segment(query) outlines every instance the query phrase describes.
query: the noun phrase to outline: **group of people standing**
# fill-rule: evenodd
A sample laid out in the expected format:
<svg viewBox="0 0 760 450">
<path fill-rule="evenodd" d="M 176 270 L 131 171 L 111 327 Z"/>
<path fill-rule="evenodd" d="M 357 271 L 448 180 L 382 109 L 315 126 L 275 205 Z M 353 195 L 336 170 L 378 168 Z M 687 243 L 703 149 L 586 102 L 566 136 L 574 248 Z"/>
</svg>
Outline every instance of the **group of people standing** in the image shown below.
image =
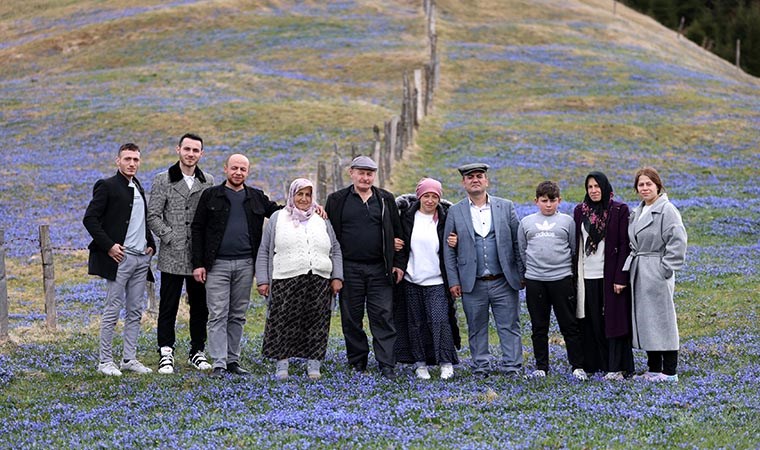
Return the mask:
<svg viewBox="0 0 760 450">
<path fill-rule="evenodd" d="M 364 324 L 365 310 L 371 331 L 374 356 L 381 376 L 395 380 L 397 363 L 411 363 L 418 379 L 431 379 L 430 366 L 439 366 L 442 380 L 453 377 L 461 341 L 454 307 L 460 298 L 466 319 L 473 374 L 485 377 L 495 372 L 516 376 L 524 371 L 519 315 L 519 291 L 525 286 L 537 367 L 530 375 L 545 376 L 549 370 L 548 331 L 552 307 L 566 344 L 573 377 L 586 380 L 588 372 L 606 372 L 605 379 L 621 379 L 634 374 L 632 347 L 647 350 L 649 370 L 641 376 L 652 381 L 676 381 L 678 334 L 673 297 L 674 273 L 683 264 L 687 237 L 679 213 L 668 200 L 657 171 L 646 167 L 636 174 L 634 186 L 643 202 L 630 213 L 627 205 L 613 200 L 613 189 L 604 174 L 592 171 L 585 180 L 586 195 L 571 217 L 556 211 L 561 198 L 556 182 L 542 182 L 536 190 L 537 213 L 519 220 L 512 202 L 489 194 L 488 165 L 475 163 L 458 168 L 467 197 L 453 205 L 443 199 L 442 183 L 429 177 L 419 181 L 415 194 L 396 198 L 391 193 L 374 185 L 378 165 L 368 156 L 355 157 L 349 169 L 352 184 L 329 195 L 323 208 L 315 202 L 313 182 L 300 177 L 291 183 L 285 206 L 273 202 L 260 190 L 246 185 L 251 162 L 242 154 L 229 155 L 224 164 L 225 180 L 219 184 L 197 165 L 203 155 L 203 140 L 195 134 L 184 134 L 176 147 L 178 162 L 155 177 L 148 200 L 135 175 L 141 162 L 139 146 L 131 143 L 119 147 L 115 176 L 96 182 L 83 222 L 91 236 L 89 272 L 107 279 L 106 304 L 101 322 L 99 372 L 119 377 L 123 371 L 153 372 L 135 357 L 146 282 L 152 279 L 150 260 L 156 249 L 153 234 L 159 238 L 158 268 L 162 275 L 157 329 L 158 373 L 175 373 L 175 327 L 183 284 L 189 304 L 190 343 L 187 364 L 214 377 L 249 374 L 240 364 L 241 343 L 253 282 L 268 302 L 262 354 L 273 360 L 276 379 L 288 379 L 291 359 L 305 359 L 308 378 L 318 379 L 326 353 L 333 300 L 338 298 L 348 366 L 359 373 L 368 371 L 370 347 Z M 126 308 L 123 358 L 117 365 L 111 353 L 114 330 L 121 308 Z M 489 350 L 489 319 L 492 313 L 500 343 L 502 359 L 494 361 Z"/>
</svg>

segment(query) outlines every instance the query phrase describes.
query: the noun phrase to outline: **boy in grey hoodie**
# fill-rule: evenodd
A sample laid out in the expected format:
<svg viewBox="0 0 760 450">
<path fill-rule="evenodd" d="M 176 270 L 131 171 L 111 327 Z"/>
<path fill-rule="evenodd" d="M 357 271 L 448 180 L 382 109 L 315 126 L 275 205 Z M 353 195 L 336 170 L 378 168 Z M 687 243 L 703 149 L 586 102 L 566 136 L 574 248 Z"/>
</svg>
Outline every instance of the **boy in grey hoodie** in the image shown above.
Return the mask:
<svg viewBox="0 0 760 450">
<path fill-rule="evenodd" d="M 576 249 L 574 221 L 572 217 L 556 211 L 561 200 L 559 185 L 551 181 L 543 181 L 537 186 L 535 202 L 539 211 L 522 219 L 518 231 L 518 243 L 525 270 L 522 276 L 526 289 L 526 300 L 532 326 L 532 339 L 536 361 L 536 369 L 530 376 L 537 377 L 545 377 L 549 369 L 548 334 L 552 308 L 555 315 L 566 344 L 568 358 L 574 377 L 580 380 L 586 380 L 587 376 L 583 369 L 583 355 L 579 327 L 575 314 L 576 306 L 575 288 L 572 279 L 572 256 Z"/>
</svg>

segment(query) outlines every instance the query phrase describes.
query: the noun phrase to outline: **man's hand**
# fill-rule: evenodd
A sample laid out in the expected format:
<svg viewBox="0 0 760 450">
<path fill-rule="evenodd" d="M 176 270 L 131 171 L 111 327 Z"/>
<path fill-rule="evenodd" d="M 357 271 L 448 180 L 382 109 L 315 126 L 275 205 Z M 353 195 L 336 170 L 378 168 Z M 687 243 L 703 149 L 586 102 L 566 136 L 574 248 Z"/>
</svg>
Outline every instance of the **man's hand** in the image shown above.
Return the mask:
<svg viewBox="0 0 760 450">
<path fill-rule="evenodd" d="M 118 263 L 120 263 L 124 258 L 124 247 L 121 245 L 117 243 L 118 244 L 115 244 L 109 249 L 108 254 L 112 259 Z"/>
<path fill-rule="evenodd" d="M 397 251 L 401 251 L 403 248 L 405 243 L 402 239 L 398 238 L 394 238 L 394 250 Z"/>
<path fill-rule="evenodd" d="M 452 232 L 451 232 L 447 238 L 447 242 L 450 248 L 456 248 L 458 240 L 458 237 L 456 233 Z"/>
<path fill-rule="evenodd" d="M 202 267 L 200 267 L 193 270 L 193 276 L 196 281 L 200 283 L 204 283 L 206 282 L 207 274 L 206 269 Z"/>
<path fill-rule="evenodd" d="M 325 220 L 328 220 L 328 217 L 326 212 L 322 206 L 320 205 L 316 205 L 315 209 L 315 213 Z"/>
<path fill-rule="evenodd" d="M 260 295 L 264 297 L 268 296 L 269 294 L 270 288 L 269 290 L 270 286 L 269 284 L 262 284 L 257 286 L 257 290 Z"/>
<path fill-rule="evenodd" d="M 614 284 L 613 285 L 613 289 L 616 294 L 619 294 L 623 292 L 623 291 L 626 287 L 626 285 Z"/>
<path fill-rule="evenodd" d="M 399 282 L 403 279 L 404 273 L 404 271 L 399 268 L 395 267 L 394 266 L 393 271 L 393 272 L 396 284 L 401 283 Z"/>
<path fill-rule="evenodd" d="M 460 298 L 462 295 L 461 287 L 460 285 L 457 285 L 450 287 L 450 292 L 452 296 L 456 299 L 456 298 Z"/>
<path fill-rule="evenodd" d="M 151 256 L 154 254 L 154 251 L 152 247 L 147 247 L 145 251 L 145 254 Z"/>
<path fill-rule="evenodd" d="M 341 280 L 337 279 L 332 279 L 331 284 L 332 294 L 334 295 L 338 294 L 341 290 L 343 286 L 343 282 Z"/>
</svg>

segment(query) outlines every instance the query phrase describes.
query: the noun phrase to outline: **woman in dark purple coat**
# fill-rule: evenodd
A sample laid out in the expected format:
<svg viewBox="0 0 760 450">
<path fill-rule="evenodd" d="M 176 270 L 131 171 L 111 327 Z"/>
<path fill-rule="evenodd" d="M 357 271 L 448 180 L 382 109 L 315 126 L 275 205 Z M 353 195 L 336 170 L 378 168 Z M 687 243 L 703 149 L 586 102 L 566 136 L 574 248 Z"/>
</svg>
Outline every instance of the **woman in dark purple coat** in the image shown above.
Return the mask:
<svg viewBox="0 0 760 450">
<path fill-rule="evenodd" d="M 631 340 L 631 294 L 628 272 L 622 271 L 626 258 L 630 252 L 628 235 L 629 209 L 627 205 L 613 200 L 614 193 L 611 185 L 604 173 L 593 171 L 587 176 L 585 182 L 586 195 L 583 202 L 575 207 L 574 216 L 578 246 L 576 267 L 578 275 L 577 292 L 577 316 L 580 320 L 584 353 L 584 371 L 591 373 L 601 371 L 607 372 L 603 379 L 610 380 L 620 380 L 633 374 L 634 368 Z"/>
</svg>

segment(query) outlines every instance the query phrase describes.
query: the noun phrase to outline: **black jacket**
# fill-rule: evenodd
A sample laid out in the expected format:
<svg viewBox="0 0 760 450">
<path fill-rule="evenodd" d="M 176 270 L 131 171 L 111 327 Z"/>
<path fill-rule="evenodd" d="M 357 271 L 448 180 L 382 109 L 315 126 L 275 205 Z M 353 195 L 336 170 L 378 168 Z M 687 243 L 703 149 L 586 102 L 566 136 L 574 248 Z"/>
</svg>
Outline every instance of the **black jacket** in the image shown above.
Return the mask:
<svg viewBox="0 0 760 450">
<path fill-rule="evenodd" d="M 92 198 L 86 210 L 83 220 L 83 224 L 93 239 L 89 245 L 90 253 L 88 263 L 88 274 L 96 275 L 112 281 L 116 279 L 118 264 L 108 255 L 108 251 L 117 243 L 123 246 L 131 216 L 134 194 L 133 190 L 128 186 L 129 180 L 118 171 L 113 177 L 99 180 L 94 185 Z M 146 222 L 145 226 L 147 243 L 155 254 L 156 244 Z M 144 191 L 137 178 L 133 177 L 134 183 L 142 197 L 145 208 L 145 215 L 147 219 L 147 204 Z M 147 277 L 149 281 L 154 281 L 152 273 L 149 269 Z"/>
<path fill-rule="evenodd" d="M 449 324 L 452 332 L 455 348 L 461 349 L 461 337 L 456 316 L 455 300 L 450 294 L 446 270 L 444 264 L 444 246 L 448 245 L 444 235 L 444 230 L 448 208 L 451 204 L 449 201 L 442 199 L 437 208 L 438 216 L 437 232 L 439 241 L 439 264 L 444 284 L 445 291 L 449 306 L 448 311 Z M 399 267 L 406 272 L 409 259 L 411 240 L 414 224 L 414 217 L 420 206 L 420 202 L 413 193 L 399 196 L 396 200 L 401 215 L 402 237 L 405 243 L 404 248 L 399 253 Z M 395 294 L 397 301 L 397 310 L 401 303 L 406 304 L 406 300 L 403 296 L 403 289 L 397 289 Z M 397 324 L 406 319 L 396 316 Z M 435 361 L 430 361 L 430 364 L 435 364 Z"/>
<path fill-rule="evenodd" d="M 212 268 L 224 235 L 230 211 L 230 203 L 225 194 L 225 181 L 219 185 L 206 189 L 202 194 L 197 207 L 191 227 L 192 237 L 192 263 L 193 269 L 204 267 L 207 271 Z M 283 207 L 270 200 L 261 190 L 245 185 L 246 197 L 243 204 L 247 219 L 254 266 L 257 253 L 261 241 L 264 220 Z"/>
<path fill-rule="evenodd" d="M 393 194 L 385 190 L 372 186 L 373 196 L 382 200 L 382 207 L 383 254 L 386 271 L 386 274 L 391 284 L 395 284 L 393 277 L 393 267 L 400 267 L 398 259 L 398 253 L 394 249 L 394 239 L 401 236 L 401 225 L 398 211 Z M 342 242 L 342 215 L 346 200 L 352 191 L 352 186 L 348 186 L 329 195 L 326 201 L 325 210 L 331 223 L 339 242 Z"/>
</svg>

